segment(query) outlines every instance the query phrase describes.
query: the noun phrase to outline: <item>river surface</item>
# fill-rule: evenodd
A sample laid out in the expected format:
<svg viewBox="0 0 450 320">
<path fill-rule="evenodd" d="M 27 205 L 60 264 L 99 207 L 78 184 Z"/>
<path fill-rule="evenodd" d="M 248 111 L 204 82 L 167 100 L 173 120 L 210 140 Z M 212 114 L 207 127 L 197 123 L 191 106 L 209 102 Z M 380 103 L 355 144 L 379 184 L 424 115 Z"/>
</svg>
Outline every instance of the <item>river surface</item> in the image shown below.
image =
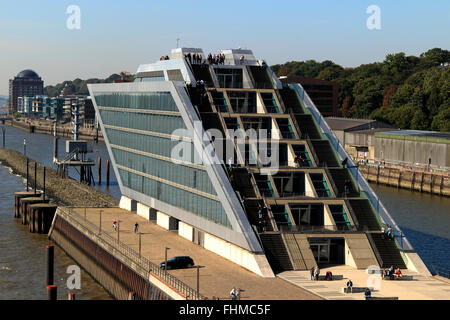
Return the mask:
<svg viewBox="0 0 450 320">
<path fill-rule="evenodd" d="M 45 273 L 46 259 L 45 245 L 51 243 L 45 235 L 30 234 L 27 228 L 13 219 L 14 200 L 13 193 L 24 189 L 23 179 L 10 174 L 8 169 L 0 166 L 0 299 L 45 299 Z M 379 185 L 372 184 L 373 188 L 415 249 L 429 268 L 436 266 L 450 271 L 450 198 L 447 198 Z M 48 166 L 55 168 L 52 163 L 53 143 L 53 137 L 41 134 L 31 134 L 19 129 L 6 126 L 6 147 L 12 149 L 23 152 L 23 138 L 27 140 L 26 152 L 28 156 Z M 114 197 L 120 198 L 120 192 L 114 172 L 111 167 L 110 186 L 105 185 L 106 161 L 109 157 L 106 146 L 102 143 L 97 144 L 91 143 L 93 151 L 88 157 L 96 161 L 99 156 L 102 160 L 102 176 L 103 184 L 94 186 L 99 190 L 108 193 Z M 67 299 L 68 290 L 66 284 L 69 274 L 66 273 L 67 267 L 76 263 L 55 246 L 55 281 L 58 286 L 58 299 Z M 76 293 L 77 299 L 110 299 L 107 293 L 88 275 L 82 271 L 81 290 L 71 290 Z M 65 140 L 59 139 L 59 158 L 65 157 Z M 77 178 L 77 172 L 71 168 L 70 176 Z M 97 166 L 92 171 L 97 182 Z"/>
</svg>

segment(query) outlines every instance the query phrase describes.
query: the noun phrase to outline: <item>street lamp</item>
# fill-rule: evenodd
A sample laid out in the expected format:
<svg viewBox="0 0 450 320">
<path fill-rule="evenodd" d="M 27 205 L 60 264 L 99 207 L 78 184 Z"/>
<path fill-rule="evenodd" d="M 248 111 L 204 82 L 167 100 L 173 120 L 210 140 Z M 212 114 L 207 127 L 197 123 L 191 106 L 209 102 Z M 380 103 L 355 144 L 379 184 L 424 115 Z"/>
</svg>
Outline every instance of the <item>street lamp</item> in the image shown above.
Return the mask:
<svg viewBox="0 0 450 320">
<path fill-rule="evenodd" d="M 117 240 L 119 244 L 120 240 L 120 221 L 121 220 L 117 219 L 117 229 L 118 227 L 117 232 L 118 230 L 117 235 Z"/>
<path fill-rule="evenodd" d="M 138 232 L 139 240 L 139 256 L 141 259 L 141 237 L 142 233 L 140 232 Z"/>
<path fill-rule="evenodd" d="M 101 233 L 101 229 L 102 215 L 102 211 L 104 210 L 100 210 L 99 219 L 100 217 L 99 224 L 99 236 Z"/>
<path fill-rule="evenodd" d="M 165 271 L 167 274 L 167 251 L 171 249 L 167 247 L 165 247 L 165 264 L 164 269 L 165 267 Z"/>
<path fill-rule="evenodd" d="M 25 137 L 23 141 L 24 147 L 24 156 L 26 156 L 26 139 Z"/>
<path fill-rule="evenodd" d="M 199 271 L 201 267 L 202 267 L 204 266 L 197 265 L 195 266 L 197 270 L 196 275 L 197 273 L 197 291 L 198 295 L 200 293 L 199 289 L 200 275 L 200 271 Z"/>
</svg>

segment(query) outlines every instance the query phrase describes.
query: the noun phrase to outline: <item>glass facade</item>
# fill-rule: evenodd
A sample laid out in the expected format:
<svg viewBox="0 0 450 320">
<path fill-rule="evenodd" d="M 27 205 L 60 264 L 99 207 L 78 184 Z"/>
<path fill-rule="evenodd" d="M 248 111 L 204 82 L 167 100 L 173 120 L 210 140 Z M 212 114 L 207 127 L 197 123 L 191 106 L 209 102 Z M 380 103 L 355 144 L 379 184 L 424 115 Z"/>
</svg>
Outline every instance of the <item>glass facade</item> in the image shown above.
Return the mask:
<svg viewBox="0 0 450 320">
<path fill-rule="evenodd" d="M 113 126 L 121 127 L 168 134 L 172 134 L 177 129 L 186 128 L 183 119 L 179 116 L 169 115 L 153 114 L 137 112 L 127 112 L 103 110 L 100 109 L 100 114 L 104 123 Z"/>
<path fill-rule="evenodd" d="M 179 111 L 170 93 L 171 92 L 160 92 L 138 93 L 128 93 L 117 92 L 113 93 L 99 93 L 95 94 L 95 98 L 97 106 L 123 108 L 131 108 L 153 110 L 173 111 L 177 112 Z"/>
<path fill-rule="evenodd" d="M 188 158 L 189 162 L 194 163 L 194 159 L 199 159 L 192 142 L 172 141 L 171 135 L 175 129 L 187 129 L 181 116 L 177 114 L 167 114 L 150 111 L 164 111 L 179 112 L 170 92 L 134 93 L 121 93 L 97 93 L 95 97 L 108 140 L 124 186 L 138 192 L 193 213 L 214 222 L 231 229 L 231 225 L 206 171 L 204 167 L 198 165 L 178 164 L 172 161 L 172 150 L 181 143 L 185 143 L 191 151 Z M 123 110 L 106 110 L 101 107 L 116 108 Z M 142 132 L 132 132 L 133 128 Z M 131 109 L 126 112 L 122 109 Z"/>
</svg>

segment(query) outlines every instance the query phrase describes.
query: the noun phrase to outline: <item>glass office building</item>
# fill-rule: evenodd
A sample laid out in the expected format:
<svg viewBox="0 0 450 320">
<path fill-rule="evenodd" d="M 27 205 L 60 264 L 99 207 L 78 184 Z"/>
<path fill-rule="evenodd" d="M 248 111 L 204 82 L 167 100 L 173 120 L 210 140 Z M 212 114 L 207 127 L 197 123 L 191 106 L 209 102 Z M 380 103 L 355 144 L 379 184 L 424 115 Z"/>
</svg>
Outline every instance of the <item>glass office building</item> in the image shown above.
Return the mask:
<svg viewBox="0 0 450 320">
<path fill-rule="evenodd" d="M 250 50 L 222 50 L 223 62 L 208 61 L 200 48 L 180 48 L 172 50 L 170 59 L 139 66 L 133 83 L 92 84 L 88 86 L 122 194 L 120 206 L 147 218 L 170 230 L 177 230 L 179 235 L 204 247 L 264 277 L 269 277 L 279 270 L 306 270 L 315 265 L 342 264 L 363 268 L 373 265 L 385 266 L 393 264 L 404 268 L 411 264 L 408 257 L 414 250 L 366 182 L 355 169 L 351 158 L 344 166 L 342 160 L 349 157 L 326 125 L 317 109 L 299 84 L 282 84 L 263 60 L 256 60 Z M 380 230 L 390 224 L 396 240 L 387 242 Z M 200 59 L 191 59 L 195 53 Z"/>
</svg>

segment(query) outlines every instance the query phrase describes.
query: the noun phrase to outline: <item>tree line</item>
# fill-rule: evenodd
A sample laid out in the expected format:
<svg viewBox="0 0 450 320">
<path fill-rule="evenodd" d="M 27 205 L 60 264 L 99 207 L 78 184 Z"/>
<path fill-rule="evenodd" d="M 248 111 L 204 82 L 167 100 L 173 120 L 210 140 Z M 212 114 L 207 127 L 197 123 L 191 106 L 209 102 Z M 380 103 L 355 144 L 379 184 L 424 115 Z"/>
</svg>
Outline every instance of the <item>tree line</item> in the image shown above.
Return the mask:
<svg viewBox="0 0 450 320">
<path fill-rule="evenodd" d="M 384 61 L 361 65 L 355 68 L 345 68 L 328 60 L 321 62 L 311 60 L 298 62 L 294 61 L 272 66 L 272 70 L 279 76 L 298 76 L 315 78 L 337 82 L 339 89 L 338 103 L 341 116 L 352 118 L 374 119 L 386 122 L 403 129 L 429 130 L 450 132 L 450 66 L 441 65 L 450 62 L 450 51 L 437 48 L 429 50 L 418 57 L 414 56 L 406 56 L 403 52 L 387 55 Z"/>
</svg>

